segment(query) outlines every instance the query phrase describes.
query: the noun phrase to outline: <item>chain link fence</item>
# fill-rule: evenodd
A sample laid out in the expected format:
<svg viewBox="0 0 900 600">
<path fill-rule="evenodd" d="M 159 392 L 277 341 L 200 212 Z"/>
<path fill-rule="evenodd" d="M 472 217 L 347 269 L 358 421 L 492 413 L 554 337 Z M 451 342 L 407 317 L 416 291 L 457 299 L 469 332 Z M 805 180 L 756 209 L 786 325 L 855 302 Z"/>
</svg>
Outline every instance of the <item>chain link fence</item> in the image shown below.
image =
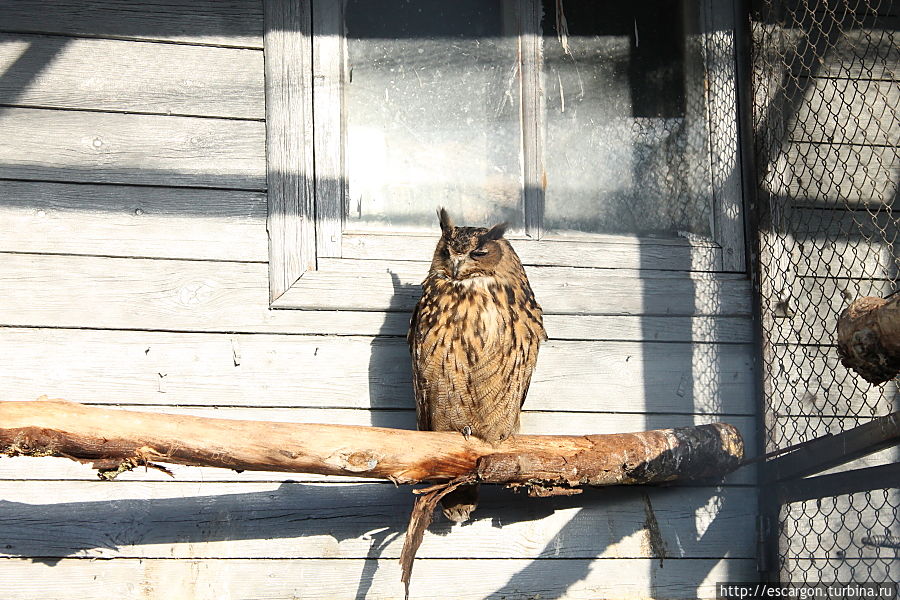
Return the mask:
<svg viewBox="0 0 900 600">
<path fill-rule="evenodd" d="M 900 408 L 895 380 L 877 388 L 841 366 L 835 347 L 838 314 L 854 299 L 866 295 L 885 296 L 897 290 L 900 277 L 900 203 L 895 207 L 900 176 L 900 84 L 900 32 L 900 0 L 755 0 L 751 7 L 752 113 L 757 184 L 759 243 L 759 280 L 763 334 L 763 379 L 767 452 L 848 429 Z M 900 581 L 899 483 L 884 481 L 885 489 L 827 497 L 783 505 L 778 515 L 777 574 L 784 583 Z M 896 448 L 845 465 L 841 470 L 898 460 Z"/>
</svg>

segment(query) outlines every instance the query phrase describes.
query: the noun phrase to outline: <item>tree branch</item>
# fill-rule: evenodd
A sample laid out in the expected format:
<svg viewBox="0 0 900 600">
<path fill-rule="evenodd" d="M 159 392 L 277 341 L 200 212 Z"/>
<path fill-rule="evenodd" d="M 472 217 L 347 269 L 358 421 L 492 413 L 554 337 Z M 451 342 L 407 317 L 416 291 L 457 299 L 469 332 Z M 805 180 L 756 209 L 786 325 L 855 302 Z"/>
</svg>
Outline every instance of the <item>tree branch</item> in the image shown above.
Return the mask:
<svg viewBox="0 0 900 600">
<path fill-rule="evenodd" d="M 724 423 L 633 433 L 577 436 L 516 435 L 496 446 L 450 432 L 423 432 L 372 427 L 244 421 L 100 408 L 43 398 L 33 402 L 0 402 L 0 453 L 9 455 L 60 456 L 94 464 L 106 480 L 140 465 L 166 469 L 153 462 L 252 470 L 296 472 L 388 479 L 396 483 L 441 482 L 419 493 L 412 512 L 401 557 L 402 580 L 408 593 L 414 558 L 440 498 L 462 484 L 480 482 L 527 489 L 531 496 L 578 493 L 583 485 L 641 484 L 725 475 L 739 466 L 743 453 L 743 440 L 735 427 Z"/>
<path fill-rule="evenodd" d="M 426 432 L 359 426 L 242 421 L 102 408 L 43 398 L 33 402 L 0 402 L 0 452 L 8 455 L 61 456 L 91 464 L 108 473 L 157 462 L 245 470 L 276 471 L 388 479 L 396 483 L 445 482 L 468 476 L 485 483 L 498 483 L 527 489 L 534 495 L 569 493 L 578 486 L 652 483 L 724 475 L 737 467 L 744 452 L 741 436 L 733 426 L 724 423 L 633 433 L 575 436 L 517 435 L 495 447 L 476 439 L 449 432 Z"/>
</svg>

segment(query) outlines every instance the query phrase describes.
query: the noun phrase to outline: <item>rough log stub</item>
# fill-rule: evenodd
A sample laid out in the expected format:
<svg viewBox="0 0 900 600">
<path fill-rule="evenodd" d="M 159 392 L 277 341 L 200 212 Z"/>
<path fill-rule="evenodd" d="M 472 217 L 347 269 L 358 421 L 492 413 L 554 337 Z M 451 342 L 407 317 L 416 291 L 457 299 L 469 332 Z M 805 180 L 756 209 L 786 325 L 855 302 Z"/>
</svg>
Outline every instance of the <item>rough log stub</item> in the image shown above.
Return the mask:
<svg viewBox="0 0 900 600">
<path fill-rule="evenodd" d="M 838 351 L 843 365 L 857 373 L 872 384 L 881 384 L 894 378 L 900 370 L 900 294 L 887 299 L 876 297 L 864 297 L 856 300 L 843 311 L 838 321 Z"/>
<path fill-rule="evenodd" d="M 526 482 L 530 496 L 570 494 L 573 487 L 585 485 L 595 486 L 657 483 L 681 479 L 695 479 L 726 474 L 737 468 L 743 455 L 743 441 L 737 430 L 730 425 L 717 423 L 708 425 L 623 434 L 589 435 L 578 438 L 581 443 L 575 451 L 562 454 L 528 452 L 487 454 L 478 459 L 475 471 L 478 480 L 487 483 Z"/>
</svg>

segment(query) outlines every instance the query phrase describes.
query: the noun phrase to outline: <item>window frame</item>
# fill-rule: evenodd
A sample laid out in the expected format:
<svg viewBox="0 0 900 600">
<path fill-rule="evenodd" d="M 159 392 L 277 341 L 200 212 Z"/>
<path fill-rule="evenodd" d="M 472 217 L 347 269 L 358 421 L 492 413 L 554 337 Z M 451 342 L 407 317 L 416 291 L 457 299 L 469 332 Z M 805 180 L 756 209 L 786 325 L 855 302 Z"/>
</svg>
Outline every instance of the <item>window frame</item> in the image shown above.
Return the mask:
<svg viewBox="0 0 900 600">
<path fill-rule="evenodd" d="M 343 87 L 345 78 L 344 2 L 329 0 L 264 0 L 265 24 L 264 46 L 265 60 L 270 308 L 362 309 L 356 305 L 304 301 L 303 286 L 317 287 L 316 278 L 303 275 L 317 270 L 327 282 L 330 274 L 355 274 L 360 284 L 372 273 L 385 273 L 386 261 L 416 255 L 426 270 L 437 235 L 344 232 L 342 218 L 345 199 Z M 540 207 L 543 203 L 541 152 L 526 152 L 523 166 L 525 237 L 511 239 L 526 266 L 608 268 L 612 269 L 704 272 L 709 273 L 746 273 L 738 127 L 733 4 L 700 0 L 700 20 L 703 39 L 713 218 L 713 242 L 621 235 L 591 235 L 589 242 L 545 235 L 540 228 Z M 538 115 L 543 108 L 540 75 L 540 0 L 514 0 L 518 5 L 523 95 L 523 144 L 537 148 L 543 141 Z"/>
</svg>

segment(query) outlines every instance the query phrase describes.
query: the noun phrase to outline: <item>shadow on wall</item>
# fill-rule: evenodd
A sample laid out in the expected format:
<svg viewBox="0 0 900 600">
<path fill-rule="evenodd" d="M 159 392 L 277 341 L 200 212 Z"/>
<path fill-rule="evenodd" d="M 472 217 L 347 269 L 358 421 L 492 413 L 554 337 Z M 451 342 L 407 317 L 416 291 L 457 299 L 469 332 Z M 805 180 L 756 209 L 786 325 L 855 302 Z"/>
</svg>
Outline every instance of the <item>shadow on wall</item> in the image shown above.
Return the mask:
<svg viewBox="0 0 900 600">
<path fill-rule="evenodd" d="M 372 558 L 367 539 L 374 530 L 372 546 L 390 546 L 389 557 L 398 558 L 411 496 L 408 488 L 398 490 L 394 485 L 380 482 L 360 484 L 314 484 L 283 482 L 277 489 L 247 493 L 230 493 L 171 498 L 149 498 L 38 504 L 0 500 L 0 535 L 4 541 L 0 553 L 52 564 L 70 555 L 109 558 L 134 555 L 127 547 L 133 546 L 197 544 L 225 541 L 246 541 L 246 546 L 237 552 L 242 556 L 270 557 L 282 553 L 287 557 L 319 557 L 328 555 L 329 542 L 319 538 L 332 538 L 342 545 L 341 558 Z M 482 509 L 486 518 L 512 523 L 545 518 L 554 508 L 532 504 L 525 510 L 508 511 L 494 493 L 487 493 Z M 184 548 L 184 557 L 217 556 L 215 547 L 206 551 Z M 304 538 L 308 540 L 294 545 L 270 545 L 269 539 Z M 172 484 L 180 489 L 211 487 L 221 484 Z M 263 486 L 268 484 L 240 483 L 224 487 Z M 224 556 L 233 556 L 234 549 L 224 548 Z M 167 549 L 157 556 L 171 557 Z M 146 548 L 148 555 L 155 556 L 153 548 Z M 111 488 L 128 484 L 110 483 Z"/>
<path fill-rule="evenodd" d="M 371 414 L 371 425 L 379 427 L 397 427 L 397 415 L 391 412 L 399 412 L 404 414 L 403 423 L 410 429 L 416 429 L 415 412 L 415 403 L 412 386 L 412 375 L 411 360 L 405 335 L 396 335 L 400 323 L 403 322 L 402 330 L 407 331 L 411 315 L 403 299 L 417 291 L 418 286 L 411 284 L 404 284 L 397 275 L 391 272 L 393 294 L 385 320 L 378 335 L 372 338 L 369 366 L 369 386 Z M 377 410 L 386 404 L 403 407 L 392 411 L 387 409 Z M 386 392 L 398 396 L 387 403 L 383 397 Z"/>
<path fill-rule="evenodd" d="M 383 405 L 377 391 L 386 384 L 392 387 L 397 382 L 410 382 L 397 391 L 405 399 L 399 404 L 408 408 L 396 411 L 371 410 L 371 425 L 378 427 L 396 427 L 395 412 L 402 413 L 409 429 L 416 429 L 415 401 L 411 383 L 412 379 L 411 357 L 404 336 L 400 339 L 390 333 L 397 329 L 391 324 L 401 307 L 399 298 L 407 296 L 415 286 L 402 283 L 396 274 L 391 273 L 393 292 L 389 312 L 379 334 L 372 339 L 369 368 L 370 407 Z M 365 556 L 367 560 L 361 574 L 356 596 L 358 600 L 366 598 L 371 588 L 378 566 L 377 559 L 388 556 L 390 543 L 402 543 L 414 501 L 412 494 L 404 494 L 398 497 L 403 508 L 397 511 L 401 518 L 397 524 L 389 529 L 372 534 L 370 546 Z M 410 314 L 403 312 L 403 320 L 408 327 Z M 398 353 L 395 348 L 399 342 L 405 350 Z M 438 525 L 433 524 L 430 530 L 435 531 Z M 392 555 L 399 556 L 395 549 Z"/>
<path fill-rule="evenodd" d="M 397 559 L 402 545 L 411 494 L 386 483 L 350 484 L 308 484 L 287 482 L 272 490 L 174 498 L 149 498 L 40 504 L 0 501 L 0 535 L 4 541 L 2 555 L 23 557 L 51 565 L 69 556 L 108 558 L 137 556 L 167 558 L 227 557 L 304 558 L 329 557 L 366 559 L 356 597 L 365 598 L 375 578 L 379 559 Z M 655 512 L 640 509 L 645 489 L 593 489 L 574 497 L 530 499 L 493 486 L 485 488 L 477 520 L 468 526 L 455 528 L 452 537 L 426 537 L 418 558 L 482 558 L 480 548 L 507 548 L 510 558 L 542 558 L 563 560 L 535 560 L 490 596 L 517 597 L 539 593 L 544 597 L 563 597 L 568 586 L 576 583 L 591 569 L 603 569 L 604 561 L 591 561 L 590 556 L 638 556 L 644 544 L 666 544 L 662 540 L 681 540 L 682 548 L 668 548 L 672 554 L 702 555 L 702 548 L 711 548 L 717 555 L 744 542 L 745 532 L 735 533 L 741 522 L 733 521 L 698 538 L 694 535 L 691 511 L 703 505 L 703 491 L 685 505 L 683 492 L 673 489 L 654 491 Z M 678 567 L 660 571 L 660 588 L 673 585 L 683 589 L 691 574 Z M 530 542 L 549 521 L 565 523 L 544 548 L 534 548 Z M 655 519 L 657 538 L 640 533 Z M 413 576 L 414 587 L 428 585 Z M 193 492 L 198 483 L 183 484 Z M 124 490 L 130 484 L 109 484 Z M 432 532 L 440 533 L 444 526 L 439 524 Z M 660 559 L 659 570 L 669 564 Z M 293 539 L 289 544 L 271 541 Z M 218 546 L 215 542 L 240 542 Z"/>
</svg>

